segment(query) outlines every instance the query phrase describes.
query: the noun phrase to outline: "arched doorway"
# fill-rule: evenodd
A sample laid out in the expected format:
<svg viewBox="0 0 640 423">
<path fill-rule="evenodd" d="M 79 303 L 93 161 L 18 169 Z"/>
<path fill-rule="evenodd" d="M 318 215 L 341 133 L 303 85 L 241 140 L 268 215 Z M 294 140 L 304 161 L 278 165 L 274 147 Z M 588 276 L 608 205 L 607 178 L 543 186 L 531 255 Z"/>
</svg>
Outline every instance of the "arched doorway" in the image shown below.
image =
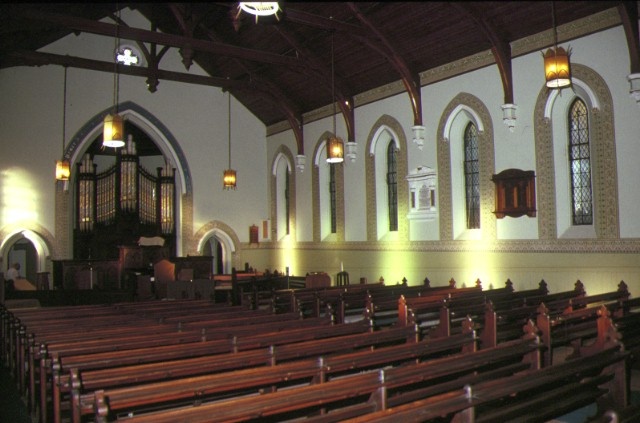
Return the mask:
<svg viewBox="0 0 640 423">
<path fill-rule="evenodd" d="M 26 279 L 30 282 L 35 285 L 39 282 L 39 274 L 45 274 L 49 271 L 48 267 L 50 256 L 50 249 L 48 243 L 41 235 L 28 229 L 20 228 L 7 233 L 3 238 L 0 245 L 0 254 L 3 263 L 1 272 L 5 273 L 14 262 L 20 264 L 20 276 Z"/>
<path fill-rule="evenodd" d="M 213 265 L 212 274 L 224 274 L 223 245 L 220 241 L 216 236 L 212 236 L 203 244 L 202 253 L 203 256 L 211 256 Z"/>
<path fill-rule="evenodd" d="M 196 239 L 199 239 L 197 247 L 198 253 L 204 256 L 213 256 L 213 265 L 212 274 L 230 274 L 235 264 L 236 247 L 239 243 L 238 239 L 234 232 L 226 225 L 220 222 L 212 221 L 196 234 Z"/>
</svg>

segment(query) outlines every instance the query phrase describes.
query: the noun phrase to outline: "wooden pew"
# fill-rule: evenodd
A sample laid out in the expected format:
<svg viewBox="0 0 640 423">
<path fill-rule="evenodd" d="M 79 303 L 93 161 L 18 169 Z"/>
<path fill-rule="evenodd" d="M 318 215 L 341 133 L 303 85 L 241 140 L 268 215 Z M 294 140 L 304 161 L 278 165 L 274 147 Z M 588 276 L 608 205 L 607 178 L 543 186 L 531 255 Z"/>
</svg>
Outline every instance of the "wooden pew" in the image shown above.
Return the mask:
<svg viewBox="0 0 640 423">
<path fill-rule="evenodd" d="M 58 376 L 71 368 L 103 368 L 111 366 L 116 361 L 122 365 L 164 360 L 176 357 L 194 357 L 209 354 L 225 353 L 253 348 L 258 341 L 244 341 L 246 345 L 240 345 L 238 340 L 241 336 L 246 337 L 257 332 L 277 332 L 280 340 L 269 339 L 271 343 L 286 343 L 305 336 L 309 339 L 314 339 L 329 336 L 334 332 L 332 319 L 323 317 L 312 319 L 291 319 L 280 321 L 250 324 L 226 327 L 222 319 L 217 327 L 211 328 L 203 335 L 198 336 L 196 332 L 188 332 L 188 337 L 177 340 L 167 339 L 166 334 L 153 335 L 138 342 L 134 339 L 129 342 L 120 344 L 118 340 L 111 340 L 111 346 L 108 342 L 97 345 L 84 345 L 80 342 L 73 342 L 50 350 L 48 345 L 41 345 L 39 388 L 41 410 L 48 410 L 46 401 L 50 391 L 55 397 Z"/>
<path fill-rule="evenodd" d="M 619 286 L 618 290 L 591 296 L 585 295 L 584 287 L 579 280 L 574 290 L 562 293 L 539 296 L 536 290 L 513 292 L 504 291 L 495 293 L 491 290 L 483 291 L 484 298 L 465 296 L 445 300 L 439 319 L 438 326 L 431 332 L 432 336 L 447 336 L 459 329 L 459 322 L 466 316 L 471 317 L 476 322 L 476 328 L 480 333 L 481 347 L 492 346 L 498 342 L 497 335 L 497 315 L 491 313 L 499 313 L 502 317 L 501 334 L 503 340 L 512 339 L 518 336 L 521 327 L 524 322 L 538 314 L 540 307 L 535 310 L 532 304 L 543 299 L 549 299 L 546 313 L 555 316 L 564 315 L 565 322 L 570 313 L 574 320 L 597 317 L 595 310 L 587 311 L 586 308 L 595 307 L 600 304 L 628 300 L 629 293 L 623 281 Z M 583 314 L 578 313 L 579 310 L 585 310 Z M 578 339 L 576 331 L 574 339 Z M 508 326 L 505 321 L 511 322 Z M 593 327 L 589 326 L 592 333 Z"/>
<path fill-rule="evenodd" d="M 54 343 L 31 344 L 29 366 L 29 402 L 33 409 L 37 406 L 36 395 L 40 392 L 40 404 L 47 398 L 41 394 L 47 392 L 47 381 L 52 379 L 50 368 L 51 362 L 46 353 L 67 354 L 77 354 L 128 348 L 167 344 L 190 342 L 200 342 L 204 339 L 227 338 L 230 334 L 231 328 L 240 328 L 240 324 L 250 326 L 272 321 L 270 328 L 274 330 L 276 324 L 280 330 L 286 327 L 323 324 L 330 324 L 325 318 L 317 321 L 309 320 L 302 323 L 297 314 L 283 315 L 275 315 L 268 313 L 254 312 L 252 316 L 237 319 L 223 318 L 219 320 L 210 321 L 205 325 L 180 332 L 174 329 L 174 334 L 167 336 L 162 330 L 143 336 L 143 328 L 154 329 L 150 324 L 143 319 L 131 318 L 130 322 L 123 323 L 123 332 L 131 325 L 139 328 L 138 333 L 127 340 L 121 335 L 112 333 L 110 337 L 89 341 L 83 340 L 81 328 L 70 325 L 62 331 L 67 333 L 66 338 L 62 338 Z M 87 325 L 89 328 L 95 319 L 87 318 L 76 326 Z M 234 332 L 247 332 L 255 329 L 234 329 Z M 112 339 L 120 339 L 120 344 L 115 343 Z M 99 320 L 107 325 L 109 320 Z M 96 333 L 100 328 L 94 328 L 92 333 Z M 46 354 L 41 358 L 40 353 Z M 38 381 L 40 386 L 36 388 Z"/>
<path fill-rule="evenodd" d="M 75 325 L 56 327 L 39 327 L 32 329 L 36 332 L 28 332 L 26 328 L 22 331 L 21 340 L 26 334 L 27 341 L 19 341 L 26 351 L 20 354 L 19 363 L 27 363 L 29 390 L 30 406 L 35 408 L 34 397 L 35 385 L 38 379 L 39 361 L 39 354 L 43 346 L 52 345 L 59 345 L 64 342 L 71 343 L 81 343 L 83 348 L 93 345 L 103 344 L 105 349 L 113 348 L 113 339 L 120 340 L 119 347 L 124 347 L 127 341 L 140 345 L 144 339 L 157 338 L 166 343 L 185 342 L 188 338 L 192 342 L 196 342 L 206 336 L 206 327 L 198 329 L 184 330 L 180 325 L 156 324 L 146 319 L 132 319 L 115 327 L 107 321 L 104 326 L 91 326 L 92 318 L 86 319 L 87 326 Z M 223 313 L 218 314 L 222 317 Z"/>
<path fill-rule="evenodd" d="M 592 322 L 598 318 L 599 307 L 608 305 L 614 306 L 621 301 L 626 301 L 630 296 L 625 284 L 621 283 L 618 290 L 602 294 L 579 297 L 579 305 L 576 309 L 576 298 L 553 304 L 555 311 L 551 311 L 544 302 L 539 307 L 536 323 L 540 331 L 542 341 L 548 348 L 543 355 L 543 364 L 547 366 L 552 364 L 555 349 L 562 346 L 573 348 L 572 356 L 579 353 L 583 343 L 587 340 L 596 338 L 597 332 Z"/>
<path fill-rule="evenodd" d="M 188 377 L 185 381 L 187 386 L 191 385 L 190 394 L 194 392 L 192 382 L 196 376 L 217 374 L 223 371 L 252 367 L 251 374 L 262 373 L 268 374 L 270 368 L 277 372 L 283 370 L 282 374 L 287 375 L 287 370 L 299 368 L 296 364 L 301 360 L 308 364 L 304 366 L 315 375 L 320 376 L 320 370 L 315 368 L 316 358 L 324 355 L 331 364 L 321 368 L 322 372 L 333 374 L 347 370 L 355 371 L 355 364 L 345 360 L 339 362 L 338 357 L 351 357 L 370 354 L 383 349 L 387 355 L 398 361 L 405 361 L 430 354 L 473 349 L 475 345 L 475 335 L 470 331 L 459 338 L 437 343 L 417 344 L 415 329 L 405 328 L 399 328 L 391 330 L 340 336 L 339 332 L 333 336 L 325 339 L 272 346 L 266 349 L 245 351 L 220 357 L 204 357 L 195 359 L 167 362 L 83 372 L 72 371 L 71 381 L 73 405 L 74 421 L 80 421 L 80 416 L 93 412 L 93 390 L 112 388 L 119 392 L 124 392 L 120 386 L 156 381 L 161 385 L 173 385 L 167 379 Z M 237 381 L 233 375 L 220 378 L 214 377 L 228 385 Z M 152 393 L 146 402 L 154 402 L 156 395 Z M 285 376 L 288 381 L 295 380 L 295 374 Z M 343 356 L 337 354 L 352 351 L 357 351 Z M 200 380 L 206 380 L 208 376 L 202 376 Z M 342 326 L 350 325 L 335 325 L 338 329 Z"/>
<path fill-rule="evenodd" d="M 432 287 L 429 280 L 425 278 L 424 285 L 414 286 L 401 286 L 392 290 L 381 292 L 376 292 L 366 298 L 364 313 L 364 318 L 371 322 L 372 326 L 377 328 L 386 327 L 398 324 L 400 317 L 398 302 L 400 298 L 430 297 L 434 297 L 443 299 L 451 293 L 455 294 L 456 291 L 467 290 L 467 288 L 456 288 L 456 281 L 452 278 L 446 286 L 442 286 Z M 405 315 L 405 320 L 402 324 L 407 324 Z M 472 289 L 478 290 L 481 288 L 477 287 Z"/>
<path fill-rule="evenodd" d="M 542 292 L 547 292 L 547 294 L 540 294 L 526 295 L 523 300 L 520 306 L 515 306 L 511 308 L 495 307 L 492 301 L 487 302 L 485 309 L 484 320 L 478 319 L 479 322 L 483 322 L 483 327 L 480 331 L 480 336 L 481 340 L 480 345 L 483 348 L 494 346 L 498 343 L 503 341 L 515 339 L 520 336 L 522 325 L 531 319 L 535 321 L 540 304 L 544 301 L 550 304 L 559 304 L 562 308 L 561 300 L 567 300 L 585 295 L 584 287 L 581 282 L 577 282 L 573 290 L 565 291 L 552 294 L 548 292 L 546 282 L 541 280 L 539 290 Z"/>
<path fill-rule="evenodd" d="M 174 399 L 193 399 L 195 389 L 199 394 L 199 401 L 205 396 L 218 395 L 225 393 L 251 390 L 255 392 L 259 389 L 265 392 L 271 392 L 295 384 L 323 383 L 334 378 L 355 374 L 371 368 L 383 367 L 391 363 L 397 365 L 426 360 L 434 354 L 440 354 L 444 351 L 455 353 L 474 344 L 473 334 L 470 332 L 456 340 L 452 339 L 399 345 L 377 349 L 373 351 L 367 350 L 354 353 L 292 362 L 265 368 L 256 368 L 228 373 L 215 374 L 194 378 L 107 390 L 96 392 L 93 407 L 103 419 L 112 415 L 114 411 L 152 405 L 159 402 L 158 392 L 162 392 L 164 397 L 170 396 Z"/>
<path fill-rule="evenodd" d="M 110 417 L 101 405 L 108 399 L 100 392 L 96 392 L 97 410 L 103 414 L 97 421 L 110 421 L 115 417 L 118 421 L 139 422 L 214 421 L 237 421 L 280 416 L 289 419 L 307 416 L 313 422 L 315 413 L 322 412 L 318 417 L 321 421 L 338 421 L 365 412 L 370 412 L 390 401 L 399 401 L 415 395 L 423 395 L 426 390 L 436 393 L 440 390 L 446 392 L 456 386 L 463 386 L 471 381 L 488 380 L 539 366 L 539 344 L 532 337 L 509 344 L 504 344 L 491 350 L 457 354 L 394 367 L 382 366 L 378 370 L 332 378 L 323 383 L 317 383 L 265 393 L 258 396 L 252 395 L 211 402 L 199 402 L 197 407 L 178 407 L 162 411 Z M 353 359 L 346 359 L 346 363 L 353 363 Z"/>
<path fill-rule="evenodd" d="M 599 345 L 593 348 L 588 355 L 540 369 L 521 372 L 508 376 L 475 383 L 437 395 L 389 407 L 385 409 L 344 420 L 345 423 L 416 421 L 426 422 L 447 420 L 459 423 L 496 422 L 510 421 L 526 416 L 535 417 L 535 421 L 543 422 L 563 415 L 597 401 L 600 410 L 613 409 L 625 410 L 633 417 L 638 416 L 638 407 L 628 407 L 628 397 L 624 394 L 625 364 L 628 354 L 616 340 L 619 336 L 612 329 Z M 598 416 L 597 422 L 612 422 L 610 412 Z M 604 322 L 606 315 L 597 327 L 613 327 Z"/>
</svg>

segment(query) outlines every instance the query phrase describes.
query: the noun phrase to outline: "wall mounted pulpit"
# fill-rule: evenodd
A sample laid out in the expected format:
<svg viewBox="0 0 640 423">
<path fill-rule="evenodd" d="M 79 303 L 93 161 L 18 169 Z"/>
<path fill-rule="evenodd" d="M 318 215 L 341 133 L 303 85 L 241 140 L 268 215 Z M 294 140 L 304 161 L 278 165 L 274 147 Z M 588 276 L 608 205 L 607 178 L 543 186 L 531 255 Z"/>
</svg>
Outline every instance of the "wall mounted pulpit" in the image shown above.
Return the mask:
<svg viewBox="0 0 640 423">
<path fill-rule="evenodd" d="M 525 215 L 532 217 L 536 216 L 535 172 L 516 169 L 507 169 L 491 177 L 496 187 L 496 201 L 494 214 L 500 219 L 506 216 L 513 217 L 519 217 Z"/>
</svg>

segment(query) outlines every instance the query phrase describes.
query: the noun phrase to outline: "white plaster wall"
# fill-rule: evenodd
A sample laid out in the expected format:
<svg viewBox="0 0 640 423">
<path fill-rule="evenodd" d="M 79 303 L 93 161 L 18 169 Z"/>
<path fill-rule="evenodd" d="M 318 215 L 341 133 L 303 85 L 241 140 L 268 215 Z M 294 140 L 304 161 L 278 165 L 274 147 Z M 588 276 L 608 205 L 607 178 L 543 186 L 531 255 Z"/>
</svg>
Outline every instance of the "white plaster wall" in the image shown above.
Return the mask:
<svg viewBox="0 0 640 423">
<path fill-rule="evenodd" d="M 269 217 L 269 178 L 273 154 L 280 144 L 286 144 L 294 155 L 298 153 L 293 134 L 288 131 L 266 138 L 264 125 L 234 100 L 232 104 L 232 167 L 238 171 L 238 191 L 225 192 L 221 185 L 222 170 L 227 167 L 227 96 L 216 88 L 161 81 L 157 92 L 152 94 L 146 88 L 144 78 L 120 75 L 120 102 L 133 101 L 164 123 L 180 144 L 192 173 L 194 194 L 194 232 L 210 220 L 219 220 L 231 226 L 242 241 L 248 241 L 248 227 Z M 512 59 L 514 100 L 518 107 L 518 121 L 514 133 L 509 132 L 502 122 L 503 91 L 496 66 L 490 66 L 421 88 L 426 141 L 421 151 L 411 142 L 413 118 L 408 96 L 404 93 L 355 109 L 355 134 L 359 149 L 357 161 L 344 163 L 345 189 L 346 241 L 366 240 L 365 145 L 372 126 L 383 113 L 395 117 L 403 126 L 408 144 L 408 170 L 422 164 L 437 169 L 436 147 L 438 123 L 447 104 L 461 91 L 479 97 L 491 113 L 496 152 L 495 173 L 510 167 L 535 171 L 533 110 L 543 79 L 540 51 Z M 63 68 L 57 66 L 8 68 L 0 70 L 0 186 L 0 228 L 23 221 L 32 220 L 54 234 L 54 161 L 61 156 Z M 573 47 L 572 61 L 592 68 L 603 77 L 613 96 L 617 162 L 621 238 L 640 237 L 640 223 L 636 217 L 640 208 L 640 193 L 636 183 L 640 178 L 640 106 L 628 95 L 629 58 L 623 31 L 620 26 L 563 44 Z M 68 74 L 66 141 L 90 119 L 112 106 L 113 79 L 111 74 L 70 68 Z M 304 125 L 304 150 L 307 160 L 305 172 L 296 174 L 297 241 L 312 241 L 312 192 L 311 179 L 315 146 L 323 132 L 332 129 L 332 117 Z M 114 43 L 108 38 L 83 34 L 68 37 L 48 47 L 45 51 L 82 56 L 89 54 L 99 60 L 109 60 Z M 507 218 L 498 221 L 498 239 L 536 239 L 537 219 L 521 217 L 517 219 Z M 163 69 L 186 72 L 177 51 L 173 48 L 160 63 Z M 124 20 L 148 29 L 140 17 L 123 15 Z M 347 140 L 344 124 L 340 116 L 336 120 L 338 134 Z M 194 64 L 188 73 L 203 74 Z"/>
<path fill-rule="evenodd" d="M 242 241 L 248 241 L 250 225 L 257 224 L 268 215 L 267 168 L 265 164 L 266 148 L 266 127 L 233 98 L 232 100 L 232 166 L 238 173 L 238 191 L 222 191 L 222 174 L 228 163 L 227 96 L 218 88 L 161 81 L 155 94 L 146 89 L 145 78 L 120 75 L 119 102 L 133 101 L 164 124 L 179 143 L 191 171 L 194 197 L 194 232 L 210 220 L 219 220 L 230 226 Z M 57 66 L 11 68 L 0 71 L 0 111 L 3 117 L 0 151 L 0 168 L 3 174 L 3 189 L 17 186 L 9 179 L 19 177 L 21 194 L 2 195 L 3 212 L 0 218 L 0 227 L 13 223 L 18 219 L 32 218 L 54 234 L 54 161 L 62 155 L 62 123 L 63 69 Z M 111 74 L 70 68 L 68 72 L 66 142 L 90 119 L 113 105 L 113 78 Z M 46 51 L 81 56 L 91 51 L 96 59 L 109 60 L 114 43 L 105 37 L 83 35 L 68 37 L 48 47 Z M 171 49 L 159 65 L 163 69 L 187 72 L 176 49 Z M 188 72 L 203 74 L 194 64 Z M 123 12 L 123 20 L 134 23 L 139 16 L 132 20 Z"/>
<path fill-rule="evenodd" d="M 534 108 L 539 92 L 544 86 L 541 56 L 539 50 L 513 59 L 513 75 L 514 103 L 518 106 L 516 127 L 512 133 L 503 122 L 501 106 L 504 102 L 503 88 L 495 65 L 485 67 L 469 73 L 422 87 L 423 122 L 426 127 L 425 144 L 421 151 L 412 141 L 413 116 L 407 94 L 402 93 L 374 103 L 355 108 L 355 133 L 359 149 L 356 163 L 345 162 L 345 184 L 347 241 L 366 240 L 366 219 L 362 218 L 366 205 L 365 172 L 364 159 L 367 137 L 378 118 L 386 113 L 402 123 L 408 142 L 408 169 L 424 164 L 437 170 L 436 143 L 438 123 L 446 106 L 458 93 L 465 92 L 478 97 L 490 111 L 493 128 L 495 152 L 495 173 L 510 168 L 536 171 L 534 133 Z M 626 78 L 630 66 L 623 29 L 620 26 L 565 43 L 563 47 L 572 46 L 572 62 L 589 66 L 603 77 L 613 96 L 620 202 L 620 224 L 622 237 L 639 237 L 640 225 L 635 217 L 640 206 L 640 194 L 634 185 L 624 182 L 640 180 L 640 169 L 636 160 L 640 155 L 640 108 L 628 94 L 629 85 Z M 521 217 L 498 219 L 497 226 L 498 239 L 537 239 L 537 218 Z M 298 222 L 310 220 L 313 216 L 303 217 L 304 209 L 311 213 L 311 174 L 305 173 L 298 189 L 298 217 Z M 305 149 L 308 159 L 320 134 L 331 127 L 332 123 L 329 118 L 307 124 L 304 128 Z M 311 239 L 311 225 L 307 223 L 304 236 L 299 235 L 299 239 Z M 338 134 L 344 134 L 342 118 L 337 118 Z"/>
</svg>

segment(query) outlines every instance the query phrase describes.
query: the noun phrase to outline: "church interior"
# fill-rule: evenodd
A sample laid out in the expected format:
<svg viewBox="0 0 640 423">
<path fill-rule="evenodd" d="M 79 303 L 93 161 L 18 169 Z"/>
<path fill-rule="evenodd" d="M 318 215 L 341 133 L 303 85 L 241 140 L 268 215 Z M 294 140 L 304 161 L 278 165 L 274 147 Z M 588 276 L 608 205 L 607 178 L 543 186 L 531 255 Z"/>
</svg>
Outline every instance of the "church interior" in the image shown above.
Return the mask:
<svg viewBox="0 0 640 423">
<path fill-rule="evenodd" d="M 640 220 L 640 168 L 632 158 L 640 156 L 640 1 L 291 2 L 188 3 L 0 3 L 0 117 L 0 420 L 22 423 L 289 421 L 356 422 L 376 421 L 597 423 L 640 421 Z"/>
</svg>

